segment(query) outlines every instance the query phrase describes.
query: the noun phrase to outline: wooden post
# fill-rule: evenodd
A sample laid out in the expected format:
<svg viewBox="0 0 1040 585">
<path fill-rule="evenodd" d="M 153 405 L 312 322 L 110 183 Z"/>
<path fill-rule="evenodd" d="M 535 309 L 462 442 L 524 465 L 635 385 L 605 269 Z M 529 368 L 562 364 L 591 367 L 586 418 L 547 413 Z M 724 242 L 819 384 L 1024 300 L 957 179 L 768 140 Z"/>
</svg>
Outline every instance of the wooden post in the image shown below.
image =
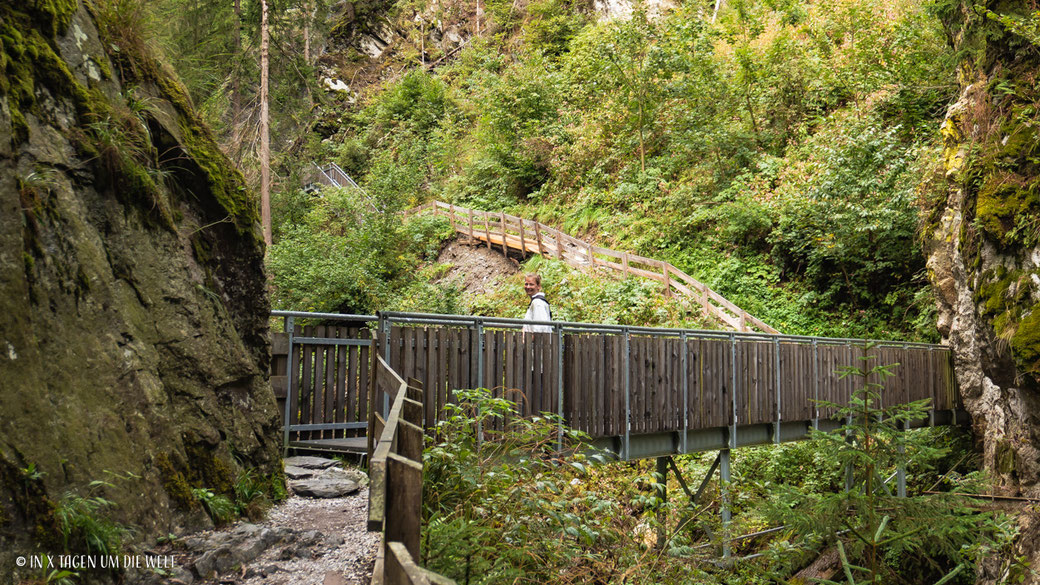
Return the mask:
<svg viewBox="0 0 1040 585">
<path fill-rule="evenodd" d="M 490 251 L 492 245 L 490 235 L 488 216 L 488 212 L 482 212 L 484 221 L 484 226 L 487 246 Z"/>
<path fill-rule="evenodd" d="M 385 526 L 386 542 L 402 542 L 415 559 L 419 554 L 421 517 L 422 509 L 422 465 L 391 452 L 387 458 L 386 501 L 386 510 L 394 512 L 387 515 Z"/>
<path fill-rule="evenodd" d="M 475 239 L 474 222 L 474 212 L 471 210 L 469 210 L 468 220 L 469 230 L 469 236 L 471 240 Z"/>
<path fill-rule="evenodd" d="M 625 252 L 622 255 L 623 268 L 623 272 L 626 277 L 629 275 L 629 253 Z"/>
<path fill-rule="evenodd" d="M 457 231 L 455 216 L 454 205 L 449 203 L 449 216 L 450 220 L 453 230 Z M 436 202 L 434 205 L 436 206 Z"/>
<path fill-rule="evenodd" d="M 525 220 L 523 218 L 519 218 L 520 239 L 521 243 L 521 251 L 524 256 L 527 252 L 525 235 L 524 224 Z"/>
<path fill-rule="evenodd" d="M 508 257 L 507 235 L 506 226 L 506 215 L 504 212 L 500 212 L 501 225 L 502 233 L 502 242 L 503 254 Z"/>
<path fill-rule="evenodd" d="M 703 313 L 706 317 L 710 314 L 709 307 L 709 301 L 708 288 L 706 285 L 702 285 L 702 301 Z"/>
<path fill-rule="evenodd" d="M 740 315 L 740 331 L 744 332 L 748 331 L 747 324 L 746 326 L 747 320 L 747 315 L 746 311 L 741 310 Z"/>
<path fill-rule="evenodd" d="M 589 261 L 589 265 L 593 267 L 595 266 L 595 261 L 594 257 L 591 243 L 587 243 L 587 253 Z"/>
<path fill-rule="evenodd" d="M 664 263 L 662 267 L 663 276 L 663 280 L 665 288 L 665 294 L 668 298 L 672 296 L 671 289 L 670 277 L 668 269 L 669 265 L 668 263 Z"/>
<path fill-rule="evenodd" d="M 536 221 L 534 223 L 535 236 L 537 245 L 538 253 L 541 255 L 545 255 L 545 250 L 542 241 L 542 237 L 540 229 L 540 223 Z"/>
<path fill-rule="evenodd" d="M 556 242 L 556 260 L 562 260 L 562 248 L 561 233 L 557 230 L 555 230 Z"/>
</svg>

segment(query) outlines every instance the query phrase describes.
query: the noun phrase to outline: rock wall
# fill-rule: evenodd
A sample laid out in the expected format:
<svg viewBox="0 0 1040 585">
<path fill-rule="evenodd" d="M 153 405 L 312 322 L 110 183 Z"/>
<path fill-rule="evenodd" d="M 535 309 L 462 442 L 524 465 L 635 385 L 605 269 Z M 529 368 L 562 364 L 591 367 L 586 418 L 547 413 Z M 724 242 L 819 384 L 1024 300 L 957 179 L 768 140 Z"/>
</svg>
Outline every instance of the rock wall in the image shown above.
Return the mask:
<svg viewBox="0 0 1040 585">
<path fill-rule="evenodd" d="M 965 406 L 972 416 L 985 467 L 1004 493 L 1040 497 L 1040 256 L 1040 92 L 1036 78 L 1040 67 L 1040 47 L 1034 46 L 998 15 L 1024 17 L 1022 3 L 991 1 L 977 8 L 972 4 L 957 4 L 946 17 L 952 45 L 969 57 L 960 70 L 962 92 L 942 124 L 944 176 L 924 232 L 929 274 L 937 294 L 940 332 L 953 349 L 956 374 Z M 1015 554 L 1025 556 L 1029 565 L 1040 566 L 1040 524 L 1034 514 L 1020 515 L 1021 533 Z M 982 583 L 996 582 L 1010 565 L 997 558 L 979 575 Z"/>
<path fill-rule="evenodd" d="M 199 486 L 232 496 L 235 482 L 245 470 L 274 486 L 281 485 L 279 417 L 268 381 L 268 304 L 263 266 L 263 244 L 253 197 L 194 114 L 184 90 L 148 52 L 129 15 L 107 1 L 31 0 L 0 3 L 0 416 L 0 574 L 16 574 L 12 559 L 36 546 L 61 551 L 54 510 L 65 492 L 102 496 L 116 504 L 106 514 L 135 528 L 137 539 L 205 525 L 209 521 L 190 491 Z M 112 485 L 89 488 L 93 480 L 106 480 Z"/>
</svg>

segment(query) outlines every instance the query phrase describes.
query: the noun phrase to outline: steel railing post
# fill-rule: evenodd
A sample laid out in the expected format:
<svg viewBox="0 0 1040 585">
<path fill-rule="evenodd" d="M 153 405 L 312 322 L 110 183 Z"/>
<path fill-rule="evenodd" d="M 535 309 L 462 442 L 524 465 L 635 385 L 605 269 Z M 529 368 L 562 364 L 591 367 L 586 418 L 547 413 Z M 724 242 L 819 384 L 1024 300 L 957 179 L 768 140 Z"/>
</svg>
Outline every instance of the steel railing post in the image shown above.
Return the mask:
<svg viewBox="0 0 1040 585">
<path fill-rule="evenodd" d="M 686 332 L 681 332 L 680 336 L 681 348 L 681 361 L 683 404 L 682 419 L 682 432 L 680 444 L 680 452 L 686 454 L 688 449 L 687 440 L 689 421 L 688 385 L 687 357 L 688 349 Z"/>
<path fill-rule="evenodd" d="M 622 448 L 623 453 L 622 460 L 628 460 L 630 453 L 630 449 L 631 410 L 630 403 L 631 377 L 631 342 L 629 328 L 625 327 L 623 331 L 625 336 L 625 355 L 624 378 L 625 395 L 624 397 L 625 413 L 624 442 Z"/>
<path fill-rule="evenodd" d="M 382 313 L 378 313 L 379 322 L 378 325 L 380 333 L 383 337 L 384 351 L 384 360 L 387 366 L 392 367 L 391 356 L 391 340 L 390 336 L 391 326 L 391 320 Z M 390 400 L 389 395 L 383 392 L 383 414 L 384 420 L 389 416 L 390 404 Z"/>
<path fill-rule="evenodd" d="M 819 362 L 818 343 L 816 339 L 812 339 L 813 361 L 813 420 L 812 418 L 814 430 L 819 430 L 819 384 L 820 380 L 819 373 Z"/>
<path fill-rule="evenodd" d="M 477 375 L 478 387 L 484 387 L 484 358 L 485 340 L 483 320 L 477 318 L 476 325 L 478 336 L 477 365 Z M 482 427 L 481 412 L 478 406 L 477 415 L 477 443 L 478 449 L 482 444 L 483 429 Z M 492 389 L 488 388 L 489 394 Z"/>
<path fill-rule="evenodd" d="M 780 431 L 781 419 L 781 358 L 779 337 L 774 338 L 775 360 L 775 377 L 776 411 L 776 423 L 774 431 L 774 440 L 775 444 L 781 443 L 781 435 Z"/>
<path fill-rule="evenodd" d="M 285 325 L 288 335 L 288 348 L 286 369 L 287 373 L 286 396 L 284 409 L 283 430 L 283 457 L 287 456 L 289 447 L 290 419 L 295 373 L 293 365 L 294 346 L 294 317 L 285 317 Z"/>
<path fill-rule="evenodd" d="M 730 448 L 736 448 L 738 420 L 737 397 L 737 393 L 736 382 L 737 378 L 736 365 L 736 337 L 734 333 L 729 334 L 731 349 L 730 363 L 731 369 L 731 397 L 732 419 L 732 427 L 730 435 Z"/>
<path fill-rule="evenodd" d="M 564 415 L 564 388 L 563 383 L 564 353 L 562 325 L 554 324 L 555 333 L 557 342 L 557 375 L 558 397 L 557 412 L 559 420 L 558 425 L 558 451 L 562 451 Z"/>
</svg>

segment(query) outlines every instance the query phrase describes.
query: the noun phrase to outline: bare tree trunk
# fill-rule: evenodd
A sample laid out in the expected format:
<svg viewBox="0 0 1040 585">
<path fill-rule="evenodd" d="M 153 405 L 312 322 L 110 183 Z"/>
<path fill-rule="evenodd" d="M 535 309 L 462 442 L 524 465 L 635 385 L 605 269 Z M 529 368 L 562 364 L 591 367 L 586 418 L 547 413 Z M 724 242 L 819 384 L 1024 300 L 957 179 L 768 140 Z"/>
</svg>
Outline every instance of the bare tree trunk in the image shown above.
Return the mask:
<svg viewBox="0 0 1040 585">
<path fill-rule="evenodd" d="M 715 23 L 720 9 L 723 3 L 723 0 L 716 0 L 715 4 L 714 11 L 711 22 L 713 24 Z"/>
<path fill-rule="evenodd" d="M 242 102 L 240 82 L 241 72 L 238 65 L 241 58 L 241 0 L 234 0 L 234 10 L 235 14 L 233 36 L 233 57 L 235 61 L 231 73 L 231 94 L 230 98 L 232 110 L 231 129 L 231 155 L 237 164 L 241 162 L 241 139 L 242 131 L 240 127 L 242 115 Z"/>
<path fill-rule="evenodd" d="M 312 13 L 312 0 L 307 0 L 305 7 L 305 14 L 303 31 L 304 49 L 304 63 L 309 66 L 311 62 L 310 53 L 310 25 Z"/>
<path fill-rule="evenodd" d="M 268 82 L 269 61 L 268 56 L 269 45 L 268 16 L 267 0 L 261 0 L 262 13 L 261 28 L 261 58 L 260 115 L 261 132 L 260 141 L 260 157 L 261 183 L 260 187 L 261 199 L 261 212 L 265 243 L 269 246 L 272 244 L 272 233 L 270 199 L 270 154 Z"/>
</svg>

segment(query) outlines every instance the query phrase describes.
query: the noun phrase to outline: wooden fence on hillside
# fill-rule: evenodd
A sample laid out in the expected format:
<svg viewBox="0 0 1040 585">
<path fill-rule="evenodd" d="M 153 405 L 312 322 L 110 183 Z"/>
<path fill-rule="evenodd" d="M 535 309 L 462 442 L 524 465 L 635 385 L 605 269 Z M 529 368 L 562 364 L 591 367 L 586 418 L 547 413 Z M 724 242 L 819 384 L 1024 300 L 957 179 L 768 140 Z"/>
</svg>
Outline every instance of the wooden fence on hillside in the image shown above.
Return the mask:
<svg viewBox="0 0 1040 585">
<path fill-rule="evenodd" d="M 774 328 L 748 313 L 724 297 L 669 263 L 626 252 L 619 252 L 580 240 L 544 224 L 510 215 L 470 209 L 434 200 L 408 213 L 431 212 L 448 218 L 456 231 L 483 242 L 491 249 L 493 245 L 502 248 L 504 253 L 510 249 L 527 254 L 538 254 L 556 259 L 580 268 L 597 267 L 618 271 L 624 274 L 647 278 L 661 283 L 667 296 L 677 292 L 696 300 L 700 304 L 704 314 L 713 317 L 734 330 L 749 331 L 753 327 L 765 333 L 779 333 Z"/>
</svg>

